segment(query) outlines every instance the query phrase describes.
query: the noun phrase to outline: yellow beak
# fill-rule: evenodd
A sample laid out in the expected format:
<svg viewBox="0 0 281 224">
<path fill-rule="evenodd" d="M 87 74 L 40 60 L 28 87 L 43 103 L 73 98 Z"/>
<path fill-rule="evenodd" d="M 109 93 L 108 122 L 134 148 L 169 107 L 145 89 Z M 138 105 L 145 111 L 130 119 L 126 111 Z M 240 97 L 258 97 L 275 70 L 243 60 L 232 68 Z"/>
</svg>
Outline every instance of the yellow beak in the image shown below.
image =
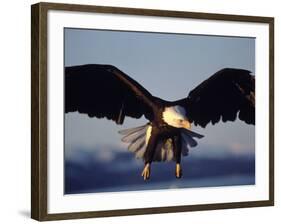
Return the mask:
<svg viewBox="0 0 281 224">
<path fill-rule="evenodd" d="M 186 129 L 191 129 L 191 124 L 188 120 L 184 120 L 183 123 L 183 127 Z"/>
</svg>

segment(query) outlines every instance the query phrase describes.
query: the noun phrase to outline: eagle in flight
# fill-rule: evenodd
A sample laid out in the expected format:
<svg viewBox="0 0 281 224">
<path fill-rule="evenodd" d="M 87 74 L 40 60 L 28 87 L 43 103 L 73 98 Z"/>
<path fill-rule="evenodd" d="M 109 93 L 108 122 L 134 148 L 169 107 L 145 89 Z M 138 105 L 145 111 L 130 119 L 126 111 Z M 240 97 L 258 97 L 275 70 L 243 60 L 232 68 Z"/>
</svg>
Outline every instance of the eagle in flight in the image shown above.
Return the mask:
<svg viewBox="0 0 281 224">
<path fill-rule="evenodd" d="M 198 125 L 204 128 L 209 123 L 215 124 L 222 120 L 223 122 L 236 120 L 236 117 L 248 124 L 255 125 L 255 77 L 247 70 L 231 68 L 225 68 L 217 72 L 204 81 L 189 93 L 187 97 L 174 101 L 168 101 L 154 96 L 136 81 L 114 66 L 110 65 L 91 64 L 77 66 L 65 67 L 65 113 L 76 112 L 87 114 L 89 117 L 106 118 L 115 122 L 119 125 L 122 125 L 126 116 L 138 119 L 144 116 L 149 122 L 141 126 L 119 131 L 122 136 L 122 141 L 128 143 L 128 149 L 135 153 L 137 158 L 142 158 L 144 162 L 144 167 L 142 174 L 144 180 L 150 179 L 151 171 L 151 163 L 154 161 L 168 161 L 172 160 L 176 162 L 175 175 L 178 179 L 182 177 L 181 160 L 181 156 L 187 156 L 189 148 L 197 145 L 195 138 L 202 138 L 203 136 L 195 132 L 191 131 L 191 124 Z"/>
</svg>

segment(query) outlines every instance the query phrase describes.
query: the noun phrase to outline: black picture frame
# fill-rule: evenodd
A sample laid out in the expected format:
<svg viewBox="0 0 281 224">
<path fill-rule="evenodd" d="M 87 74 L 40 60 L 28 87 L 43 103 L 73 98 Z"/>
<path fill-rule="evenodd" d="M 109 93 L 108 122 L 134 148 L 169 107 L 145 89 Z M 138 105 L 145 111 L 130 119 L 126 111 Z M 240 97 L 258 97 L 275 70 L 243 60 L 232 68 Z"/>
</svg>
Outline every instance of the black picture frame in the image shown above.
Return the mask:
<svg viewBox="0 0 281 224">
<path fill-rule="evenodd" d="M 130 215 L 150 214 L 161 213 L 180 212 L 234 208 L 268 206 L 274 206 L 274 18 L 270 17 L 246 16 L 188 12 L 178 11 L 153 10 L 149 9 L 127 8 L 96 6 L 49 3 L 39 3 L 31 6 L 31 26 L 32 30 L 31 35 L 32 42 L 31 49 L 31 57 L 32 61 L 31 68 L 32 86 L 31 95 L 32 127 L 31 131 L 32 135 L 32 144 L 31 149 L 32 153 L 31 174 L 31 218 L 41 221 L 65 219 L 72 219 Z M 48 43 L 47 27 L 48 25 L 47 14 L 49 10 L 58 10 L 78 12 L 93 12 L 115 14 L 123 14 L 143 16 L 154 16 L 170 18 L 189 18 L 209 20 L 262 23 L 269 25 L 269 88 L 270 92 L 269 107 L 269 169 L 269 200 L 226 203 L 221 203 L 197 205 L 176 206 L 153 208 L 136 208 L 118 210 L 78 212 L 72 213 L 66 213 L 48 214 L 47 167 L 48 161 L 47 126 L 48 128 L 47 110 L 48 106 L 47 99 L 47 53 Z"/>
</svg>

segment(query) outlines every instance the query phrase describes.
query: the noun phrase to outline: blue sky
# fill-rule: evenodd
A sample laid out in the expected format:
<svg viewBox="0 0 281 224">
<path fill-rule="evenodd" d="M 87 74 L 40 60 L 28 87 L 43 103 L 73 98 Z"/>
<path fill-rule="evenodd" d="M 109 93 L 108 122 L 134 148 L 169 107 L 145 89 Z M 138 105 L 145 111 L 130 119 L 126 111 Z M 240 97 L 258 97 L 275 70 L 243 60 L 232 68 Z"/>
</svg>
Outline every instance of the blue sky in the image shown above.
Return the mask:
<svg viewBox="0 0 281 224">
<path fill-rule="evenodd" d="M 154 95 L 167 100 L 176 100 L 187 96 L 191 90 L 218 70 L 226 67 L 241 68 L 255 72 L 255 40 L 251 38 L 228 37 L 195 35 L 163 34 L 136 32 L 126 32 L 78 29 L 67 29 L 65 31 L 65 66 L 71 66 L 91 63 L 102 64 L 110 64 L 114 65 L 135 79 Z M 118 126 L 114 123 L 105 119 L 88 118 L 88 116 L 75 113 L 70 113 L 65 116 L 65 136 L 66 150 L 72 151 L 76 146 L 88 148 L 120 146 L 120 137 L 117 130 L 144 124 L 147 120 L 126 118 L 124 126 Z M 192 129 L 206 136 L 199 141 L 199 145 L 226 146 L 235 153 L 245 153 L 254 150 L 254 126 L 245 124 L 238 120 L 234 122 L 221 123 L 214 126 L 210 124 L 205 129 L 194 127 Z"/>
</svg>

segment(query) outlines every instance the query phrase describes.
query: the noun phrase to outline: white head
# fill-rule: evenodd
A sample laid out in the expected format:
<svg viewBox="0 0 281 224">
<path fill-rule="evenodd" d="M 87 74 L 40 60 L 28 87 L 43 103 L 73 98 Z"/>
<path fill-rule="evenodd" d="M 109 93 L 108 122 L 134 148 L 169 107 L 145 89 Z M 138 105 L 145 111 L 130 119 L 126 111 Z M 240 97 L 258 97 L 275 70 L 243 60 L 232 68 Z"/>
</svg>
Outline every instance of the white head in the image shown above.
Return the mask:
<svg viewBox="0 0 281 224">
<path fill-rule="evenodd" d="M 191 125 L 186 116 L 186 113 L 185 108 L 182 107 L 177 105 L 178 106 L 166 107 L 163 113 L 162 114 L 163 119 L 168 125 L 179 128 L 183 128 L 190 129 L 191 127 Z"/>
</svg>

